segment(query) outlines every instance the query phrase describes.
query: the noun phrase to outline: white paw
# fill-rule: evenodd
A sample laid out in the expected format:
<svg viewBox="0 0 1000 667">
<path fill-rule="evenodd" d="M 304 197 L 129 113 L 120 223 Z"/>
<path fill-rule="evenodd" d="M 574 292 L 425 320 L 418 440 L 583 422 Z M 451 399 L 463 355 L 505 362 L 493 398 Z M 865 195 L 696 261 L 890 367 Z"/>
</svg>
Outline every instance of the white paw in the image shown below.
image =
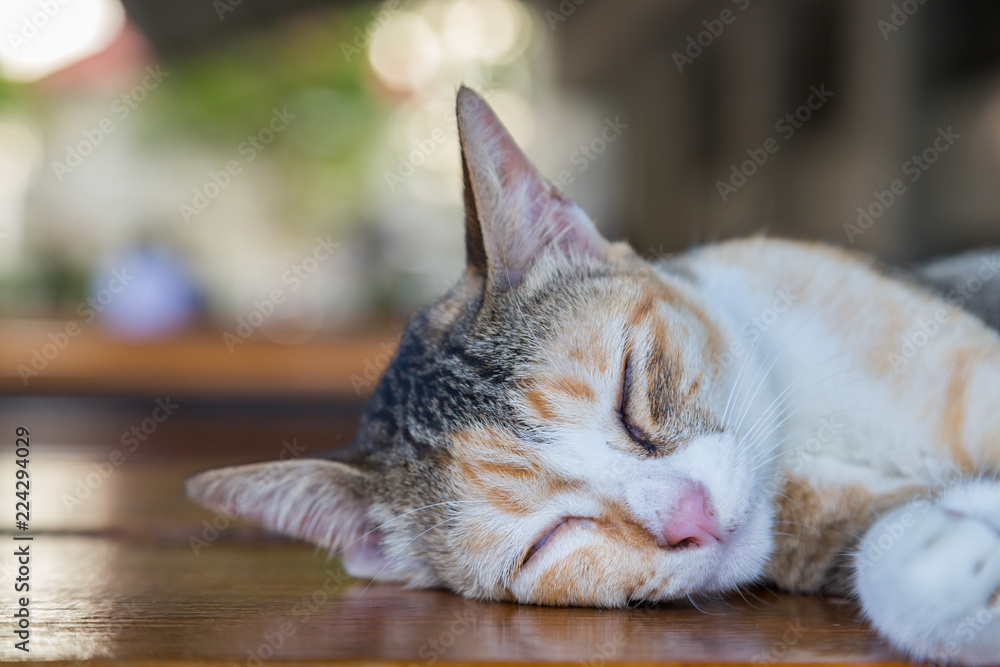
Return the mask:
<svg viewBox="0 0 1000 667">
<path fill-rule="evenodd" d="M 855 557 L 857 587 L 865 612 L 878 630 L 896 646 L 914 658 L 946 664 L 985 665 L 1000 664 L 1000 485 L 984 482 L 960 485 L 934 501 L 919 501 L 895 510 L 875 524 L 865 536 Z"/>
</svg>

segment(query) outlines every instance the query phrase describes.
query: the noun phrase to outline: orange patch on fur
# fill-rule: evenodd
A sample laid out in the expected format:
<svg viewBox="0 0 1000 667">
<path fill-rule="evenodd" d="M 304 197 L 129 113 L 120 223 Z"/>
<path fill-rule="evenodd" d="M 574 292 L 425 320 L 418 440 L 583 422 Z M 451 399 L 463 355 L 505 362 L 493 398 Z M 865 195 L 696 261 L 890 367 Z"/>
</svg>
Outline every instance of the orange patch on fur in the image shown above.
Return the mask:
<svg viewBox="0 0 1000 667">
<path fill-rule="evenodd" d="M 595 393 L 589 385 L 579 379 L 568 377 L 564 377 L 552 382 L 551 386 L 554 391 L 560 391 L 574 398 L 585 401 L 592 401 L 596 398 Z"/>
<path fill-rule="evenodd" d="M 659 549 L 655 538 L 641 523 L 628 508 L 625 504 L 615 499 L 604 499 L 604 512 L 597 520 L 597 529 L 618 542 L 628 544 L 636 549 Z"/>
<path fill-rule="evenodd" d="M 963 445 L 962 436 L 966 411 L 966 389 L 968 385 L 972 361 L 970 352 L 963 350 L 957 353 L 953 371 L 947 389 L 943 417 L 942 437 L 949 446 L 955 463 L 965 472 L 971 472 L 974 468 L 973 463 Z"/>
<path fill-rule="evenodd" d="M 766 575 L 771 582 L 787 591 L 807 593 L 850 594 L 852 573 L 848 556 L 864 533 L 882 514 L 919 496 L 921 489 L 913 487 L 889 494 L 875 495 L 861 486 L 844 487 L 831 485 L 817 486 L 806 480 L 788 475 L 776 498 L 777 504 L 774 531 L 775 551 L 766 568 Z"/>
<path fill-rule="evenodd" d="M 580 481 L 563 479 L 558 472 L 548 467 L 538 455 L 513 436 L 499 429 L 491 428 L 465 430 L 453 437 L 453 451 L 460 475 L 459 481 L 465 485 L 472 496 L 486 500 L 506 513 L 519 514 L 527 513 L 554 496 L 581 488 Z"/>
<path fill-rule="evenodd" d="M 626 567 L 614 558 L 621 552 L 618 548 L 610 549 L 598 542 L 579 547 L 566 558 L 549 568 L 539 580 L 533 592 L 533 601 L 546 604 L 559 605 L 590 604 L 600 600 L 605 604 L 617 602 L 621 604 L 627 602 L 629 594 L 647 584 L 655 575 L 655 569 L 647 558 L 641 562 L 635 557 L 629 558 L 631 567 Z M 590 576 L 581 576 L 585 572 Z"/>
<path fill-rule="evenodd" d="M 655 296 L 677 310 L 685 311 L 694 317 L 701 325 L 704 343 L 704 356 L 706 365 L 711 366 L 722 356 L 724 349 L 724 341 L 721 333 L 701 306 L 689 298 L 678 289 L 667 284 L 656 283 Z"/>
<path fill-rule="evenodd" d="M 548 422 L 554 421 L 556 417 L 546 393 L 538 389 L 530 389 L 523 394 L 529 406 L 541 420 Z"/>
<path fill-rule="evenodd" d="M 699 373 L 698 377 L 695 378 L 689 386 L 687 392 L 687 396 L 689 399 L 694 397 L 697 393 L 700 388 L 703 377 L 703 373 Z"/>
<path fill-rule="evenodd" d="M 594 371 L 599 374 L 604 374 L 607 370 L 607 360 L 603 350 L 601 335 L 599 331 L 595 329 L 590 331 L 584 344 L 576 346 L 570 354 L 571 358 L 581 364 L 588 370 Z"/>
<path fill-rule="evenodd" d="M 631 328 L 636 328 L 647 318 L 654 308 L 655 300 L 652 294 L 645 290 L 642 300 L 634 310 L 629 318 L 628 325 Z"/>
<path fill-rule="evenodd" d="M 568 376 L 553 379 L 545 378 L 525 390 L 524 399 L 527 406 L 538 420 L 548 423 L 564 422 L 576 419 L 572 414 L 579 412 L 573 404 L 567 402 L 567 397 L 571 403 L 593 403 L 596 399 L 596 393 L 592 387 L 582 380 Z"/>
</svg>

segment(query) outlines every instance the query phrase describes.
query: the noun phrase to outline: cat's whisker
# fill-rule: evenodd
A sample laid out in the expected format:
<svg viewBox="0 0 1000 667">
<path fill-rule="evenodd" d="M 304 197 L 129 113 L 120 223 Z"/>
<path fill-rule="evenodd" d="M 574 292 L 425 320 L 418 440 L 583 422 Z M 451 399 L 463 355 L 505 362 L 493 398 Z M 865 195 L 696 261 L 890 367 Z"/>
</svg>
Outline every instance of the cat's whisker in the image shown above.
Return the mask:
<svg viewBox="0 0 1000 667">
<path fill-rule="evenodd" d="M 731 389 L 721 421 L 724 427 L 729 415 L 730 406 L 737 389 L 741 387 L 742 378 L 749 362 L 753 358 L 760 343 L 763 339 L 763 336 L 759 336 L 749 353 L 745 356 L 740 369 Z"/>
<path fill-rule="evenodd" d="M 718 616 L 720 614 L 714 614 L 700 608 L 695 602 L 690 593 L 686 597 L 695 609 L 702 613 L 706 615 L 714 616 Z"/>
<path fill-rule="evenodd" d="M 808 369 L 797 378 L 790 383 L 772 402 L 758 420 L 758 422 L 765 417 L 768 411 L 773 405 L 799 383 L 806 380 L 815 372 L 825 365 L 839 358 L 848 354 L 852 354 L 879 346 L 860 346 L 860 347 L 845 351 L 834 355 Z M 811 389 L 815 387 L 838 374 L 845 372 L 852 372 L 861 368 L 859 367 L 852 367 L 830 375 L 807 389 Z M 749 432 L 753 431 L 757 424 L 756 423 Z"/>
<path fill-rule="evenodd" d="M 789 384 L 784 391 L 783 390 L 762 413 L 761 415 L 751 428 L 744 434 L 743 438 L 749 438 L 764 419 L 778 413 L 783 409 L 786 402 L 794 399 L 793 395 L 788 393 L 801 381 L 807 378 L 809 374 L 806 374 Z M 845 373 L 849 373 L 854 371 L 854 369 L 846 369 L 832 374 L 804 390 L 807 392 L 833 377 Z"/>
<path fill-rule="evenodd" d="M 403 554 L 408 546 L 428 532 L 461 517 L 455 516 L 444 520 L 425 530 L 413 538 L 402 547 L 387 561 L 371 579 L 366 587 L 364 588 L 359 596 L 364 594 L 378 578 L 397 558 Z"/>
<path fill-rule="evenodd" d="M 758 609 L 746 598 L 741 589 L 743 588 L 741 586 L 737 586 L 736 591 L 740 596 L 747 604 L 749 606 L 754 609 Z"/>
<path fill-rule="evenodd" d="M 769 431 L 761 434 L 751 442 L 741 441 L 745 447 L 752 448 L 757 456 L 765 456 L 803 430 L 811 427 L 825 419 L 840 414 L 868 410 L 873 410 L 873 408 L 858 406 L 832 411 L 819 415 L 801 424 L 787 433 L 784 438 L 772 444 L 766 449 L 761 449 L 761 444 L 776 431 L 787 425 L 796 415 L 809 406 L 803 406 L 789 413 Z"/>
<path fill-rule="evenodd" d="M 812 403 L 807 403 L 802 405 L 790 414 L 785 416 L 782 421 L 774 425 L 764 436 L 764 438 L 768 437 L 789 420 L 792 415 L 796 414 L 802 410 L 811 407 Z M 814 403 L 820 397 L 834 390 L 850 384 L 856 382 L 866 379 L 869 376 L 864 376 L 847 381 L 842 384 L 827 388 L 815 394 L 813 398 Z M 810 392 L 817 387 L 832 378 L 845 373 L 851 373 L 859 369 L 853 368 L 849 368 L 829 375 L 805 389 L 805 392 Z M 781 404 L 778 408 L 774 409 L 774 415 L 782 410 L 786 401 L 791 400 L 792 395 L 790 394 L 783 399 Z M 756 430 L 757 424 L 748 432 L 741 437 L 745 440 Z M 759 436 L 755 436 L 754 441 L 754 446 L 758 446 L 762 438 Z M 803 376 L 798 379 L 789 386 L 786 391 L 803 379 L 808 376 Z M 775 400 L 765 413 L 773 408 L 778 399 Z M 762 414 L 758 421 L 758 423 L 768 415 Z"/>
<path fill-rule="evenodd" d="M 775 399 L 749 430 L 741 436 L 745 441 L 752 442 L 754 447 L 758 447 L 760 443 L 784 425 L 794 415 L 812 406 L 819 398 L 830 392 L 867 377 L 863 376 L 849 380 L 842 384 L 827 388 L 814 394 L 812 402 L 804 403 L 791 413 L 785 415 L 779 422 L 774 424 L 769 431 L 754 434 L 760 424 L 768 417 L 772 417 L 784 410 L 790 400 L 794 400 L 794 394 L 789 394 Z M 803 393 L 808 393 L 822 384 L 839 375 L 853 373 L 857 368 L 848 368 L 826 376 L 805 389 Z M 786 393 L 807 376 L 803 376 L 788 386 L 782 394 Z"/>
<path fill-rule="evenodd" d="M 747 413 L 752 407 L 753 401 L 760 390 L 769 377 L 774 366 L 784 353 L 790 348 L 790 344 L 805 328 L 808 325 L 828 308 L 832 305 L 828 303 L 822 307 L 818 308 L 812 315 L 808 317 L 796 331 L 778 348 L 774 358 L 767 370 L 763 374 L 753 394 L 747 402 L 741 414 L 736 430 L 739 431 L 743 423 Z M 778 333 L 779 337 L 790 320 L 786 319 L 782 325 L 782 329 Z M 762 334 L 758 339 L 758 342 L 764 338 Z"/>
<path fill-rule="evenodd" d="M 790 437 L 805 428 L 809 428 L 825 418 L 844 413 L 871 410 L 875 408 L 861 406 L 855 406 L 828 412 L 812 419 L 794 429 L 781 440 L 773 444 L 765 450 L 761 450 L 762 443 L 774 433 L 788 424 L 794 416 L 813 406 L 810 403 L 799 407 L 786 415 L 768 431 L 760 434 L 751 443 L 745 443 L 748 448 L 754 451 L 759 456 L 765 455 L 787 441 Z M 821 396 L 827 392 L 847 386 L 864 378 L 857 378 L 820 392 L 817 396 Z"/>
<path fill-rule="evenodd" d="M 869 349 L 877 349 L 885 346 L 877 345 L 864 345 L 844 351 L 831 356 L 808 369 L 798 378 L 791 383 L 782 394 L 789 389 L 795 384 L 808 378 L 813 373 L 823 366 L 845 355 L 855 353 Z M 823 309 L 818 310 L 807 322 L 782 346 L 782 350 L 788 349 L 788 345 L 795 336 L 803 330 L 806 324 L 817 316 Z M 739 432 L 743 422 L 742 417 L 735 431 Z M 760 381 L 763 383 L 766 377 Z"/>
<path fill-rule="evenodd" d="M 754 593 L 751 589 L 747 588 L 746 592 L 758 602 L 766 608 L 774 608 L 774 603 L 770 601 L 764 600 L 759 596 Z M 744 587 L 739 587 L 742 589 Z"/>
</svg>

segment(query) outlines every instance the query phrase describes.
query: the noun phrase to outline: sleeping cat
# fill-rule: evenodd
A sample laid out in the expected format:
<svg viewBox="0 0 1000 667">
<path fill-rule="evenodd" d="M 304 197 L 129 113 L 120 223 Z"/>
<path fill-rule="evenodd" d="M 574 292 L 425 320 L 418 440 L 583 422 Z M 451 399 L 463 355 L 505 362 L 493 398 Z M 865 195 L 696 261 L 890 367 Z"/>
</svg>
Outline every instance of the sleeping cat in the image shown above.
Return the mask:
<svg viewBox="0 0 1000 667">
<path fill-rule="evenodd" d="M 882 270 L 865 258 L 821 245 L 757 238 L 706 246 L 652 265 L 623 244 L 605 241 L 585 213 L 534 168 L 484 101 L 463 87 L 457 101 L 465 196 L 467 268 L 453 290 L 411 318 L 394 358 L 372 396 L 353 446 L 321 458 L 262 463 L 209 471 L 190 478 L 186 490 L 201 503 L 336 550 L 351 575 L 424 587 L 444 587 L 469 597 L 550 605 L 615 606 L 688 597 L 762 582 L 787 591 L 855 596 L 881 634 L 910 656 L 975 665 L 1000 660 L 1000 351 L 1000 336 L 983 322 L 996 311 L 1000 253 L 932 267 L 913 280 Z"/>
</svg>

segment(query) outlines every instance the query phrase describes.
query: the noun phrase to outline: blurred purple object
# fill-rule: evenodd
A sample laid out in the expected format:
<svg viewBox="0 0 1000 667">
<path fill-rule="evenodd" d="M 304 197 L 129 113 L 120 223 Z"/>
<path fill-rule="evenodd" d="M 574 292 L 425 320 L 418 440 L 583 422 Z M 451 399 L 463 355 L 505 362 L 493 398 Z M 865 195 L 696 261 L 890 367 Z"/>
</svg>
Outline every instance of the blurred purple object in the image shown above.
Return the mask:
<svg viewBox="0 0 1000 667">
<path fill-rule="evenodd" d="M 96 317 L 106 329 L 123 338 L 148 339 L 164 337 L 182 330 L 193 322 L 196 312 L 196 293 L 181 261 L 170 251 L 159 247 L 141 246 L 128 250 L 112 259 L 91 283 L 90 296 L 78 311 L 85 320 Z"/>
</svg>

